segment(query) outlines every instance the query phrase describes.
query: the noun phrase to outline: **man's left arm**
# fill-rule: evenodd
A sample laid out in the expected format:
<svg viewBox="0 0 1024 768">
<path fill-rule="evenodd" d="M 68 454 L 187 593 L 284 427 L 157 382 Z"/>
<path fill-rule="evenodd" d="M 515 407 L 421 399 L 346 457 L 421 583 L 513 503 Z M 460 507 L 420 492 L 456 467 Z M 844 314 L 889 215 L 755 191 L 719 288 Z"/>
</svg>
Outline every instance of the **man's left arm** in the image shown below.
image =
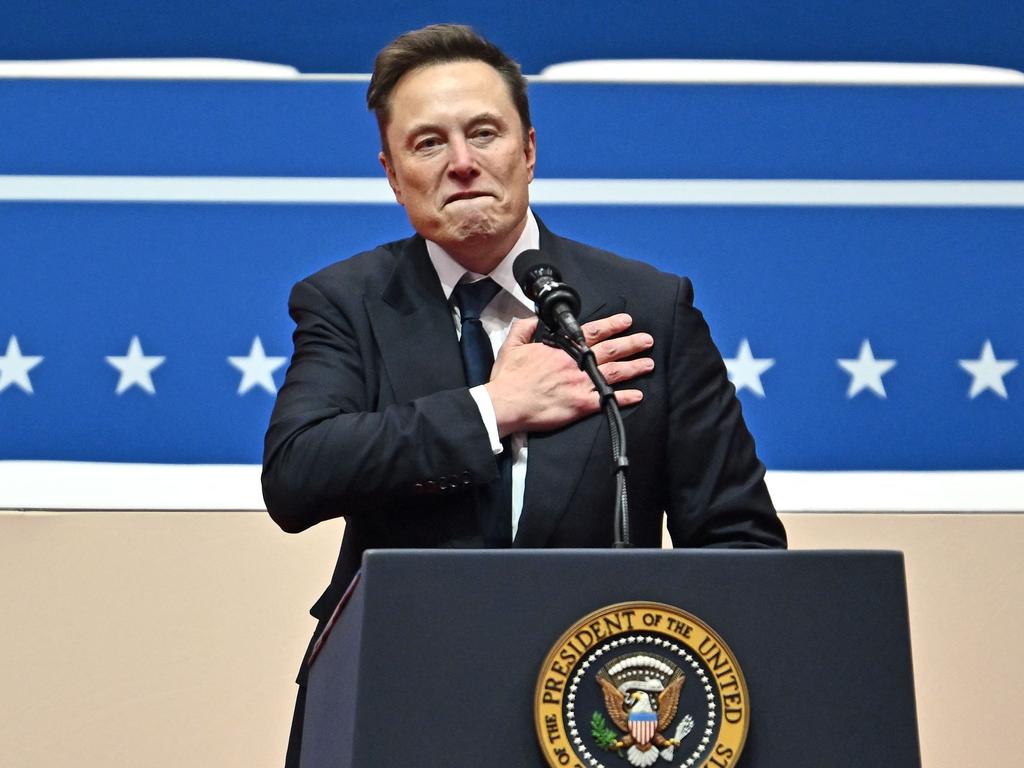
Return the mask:
<svg viewBox="0 0 1024 768">
<path fill-rule="evenodd" d="M 740 404 L 702 314 L 693 305 L 693 288 L 688 278 L 679 278 L 669 350 L 668 393 L 667 517 L 669 531 L 675 546 L 712 547 L 786 548 L 786 533 L 778 517 L 764 481 L 765 469 L 756 454 L 754 441 L 743 420 Z"/>
</svg>

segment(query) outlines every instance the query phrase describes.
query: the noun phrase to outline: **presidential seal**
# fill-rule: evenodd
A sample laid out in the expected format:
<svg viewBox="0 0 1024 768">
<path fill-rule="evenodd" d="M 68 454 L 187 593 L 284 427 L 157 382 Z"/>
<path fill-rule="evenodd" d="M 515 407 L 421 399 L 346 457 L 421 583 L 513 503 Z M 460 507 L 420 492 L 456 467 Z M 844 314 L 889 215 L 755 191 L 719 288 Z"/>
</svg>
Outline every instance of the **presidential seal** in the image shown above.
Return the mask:
<svg viewBox="0 0 1024 768">
<path fill-rule="evenodd" d="M 716 632 L 694 615 L 663 603 L 631 602 L 608 606 L 588 615 L 565 632 L 547 656 L 540 671 L 535 694 L 535 727 L 543 754 L 551 768 L 620 768 L 656 766 L 687 768 L 731 768 L 737 763 L 749 727 L 749 698 L 742 672 L 732 652 Z"/>
</svg>

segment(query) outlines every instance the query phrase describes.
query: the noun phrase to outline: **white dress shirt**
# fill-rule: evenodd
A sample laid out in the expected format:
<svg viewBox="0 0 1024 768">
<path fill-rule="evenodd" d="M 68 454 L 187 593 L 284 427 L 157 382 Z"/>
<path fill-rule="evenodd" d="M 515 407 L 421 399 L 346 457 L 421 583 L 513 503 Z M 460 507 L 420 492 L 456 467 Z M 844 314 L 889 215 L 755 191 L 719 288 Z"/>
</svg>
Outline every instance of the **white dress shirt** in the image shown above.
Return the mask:
<svg viewBox="0 0 1024 768">
<path fill-rule="evenodd" d="M 525 250 L 539 248 L 539 228 L 532 212 L 528 208 L 526 225 L 522 234 L 509 252 L 489 275 L 481 275 L 465 269 L 439 245 L 431 241 L 426 241 L 427 251 L 441 283 L 446 299 L 450 299 L 456 285 L 461 282 L 474 282 L 488 276 L 502 288 L 481 313 L 480 321 L 490 341 L 495 358 L 509 331 L 514 319 L 535 316 L 534 305 L 515 281 L 512 268 L 515 258 Z M 523 505 L 527 459 L 527 441 L 525 433 L 514 433 L 511 437 L 512 464 L 511 521 L 513 540 L 517 532 Z M 492 449 L 495 455 L 503 451 L 493 405 L 485 387 L 481 385 L 470 389 L 490 438 Z M 461 336 L 461 318 L 457 307 L 453 306 L 452 313 L 456 334 Z"/>
</svg>

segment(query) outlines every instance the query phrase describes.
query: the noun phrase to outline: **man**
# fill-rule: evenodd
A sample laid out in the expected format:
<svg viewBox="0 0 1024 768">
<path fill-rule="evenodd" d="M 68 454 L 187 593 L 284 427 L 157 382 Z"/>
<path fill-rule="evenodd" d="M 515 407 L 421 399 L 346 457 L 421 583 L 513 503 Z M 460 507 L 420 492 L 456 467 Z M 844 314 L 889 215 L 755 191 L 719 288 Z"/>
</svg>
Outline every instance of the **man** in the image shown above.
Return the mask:
<svg viewBox="0 0 1024 768">
<path fill-rule="evenodd" d="M 417 235 L 340 262 L 296 284 L 288 304 L 296 327 L 295 351 L 266 436 L 263 487 L 269 512 L 282 528 L 295 533 L 330 517 L 345 516 L 346 530 L 332 583 L 310 611 L 322 625 L 358 568 L 362 552 L 369 547 L 608 547 L 613 539 L 614 476 L 607 434 L 592 384 L 565 352 L 539 343 L 531 304 L 510 274 L 515 255 L 538 246 L 560 264 L 565 280 L 581 293 L 583 329 L 606 378 L 616 387 L 630 441 L 630 508 L 634 546 L 660 547 L 663 514 L 676 546 L 785 547 L 785 535 L 763 482 L 764 471 L 701 313 L 693 308 L 690 281 L 551 234 L 529 209 L 528 192 L 536 161 L 536 140 L 519 65 L 466 27 L 439 24 L 401 36 L 378 55 L 368 93 L 368 106 L 376 112 L 382 141 L 380 159 L 397 200 L 404 208 Z M 487 276 L 497 284 L 481 308 L 469 309 L 469 285 Z M 470 345 L 484 332 L 494 368 L 480 376 Z M 288 761 L 297 764 L 304 693 L 301 687 Z"/>
</svg>

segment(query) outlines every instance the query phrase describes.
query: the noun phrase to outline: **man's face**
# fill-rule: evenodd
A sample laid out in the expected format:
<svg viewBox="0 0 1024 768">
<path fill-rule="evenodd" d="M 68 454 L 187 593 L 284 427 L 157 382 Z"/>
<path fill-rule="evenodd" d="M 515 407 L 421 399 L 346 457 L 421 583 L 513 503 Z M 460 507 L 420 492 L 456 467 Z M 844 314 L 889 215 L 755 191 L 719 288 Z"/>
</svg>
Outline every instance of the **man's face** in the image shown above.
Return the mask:
<svg viewBox="0 0 1024 768">
<path fill-rule="evenodd" d="M 465 61 L 426 66 L 404 74 L 390 95 L 390 121 L 385 132 L 390 156 L 382 152 L 380 158 L 398 202 L 404 206 L 411 224 L 420 235 L 437 243 L 473 271 L 490 271 L 511 248 L 524 227 L 528 202 L 528 186 L 533 177 L 536 149 L 533 129 L 525 138 L 519 117 L 505 83 L 497 71 L 482 61 Z"/>
</svg>

